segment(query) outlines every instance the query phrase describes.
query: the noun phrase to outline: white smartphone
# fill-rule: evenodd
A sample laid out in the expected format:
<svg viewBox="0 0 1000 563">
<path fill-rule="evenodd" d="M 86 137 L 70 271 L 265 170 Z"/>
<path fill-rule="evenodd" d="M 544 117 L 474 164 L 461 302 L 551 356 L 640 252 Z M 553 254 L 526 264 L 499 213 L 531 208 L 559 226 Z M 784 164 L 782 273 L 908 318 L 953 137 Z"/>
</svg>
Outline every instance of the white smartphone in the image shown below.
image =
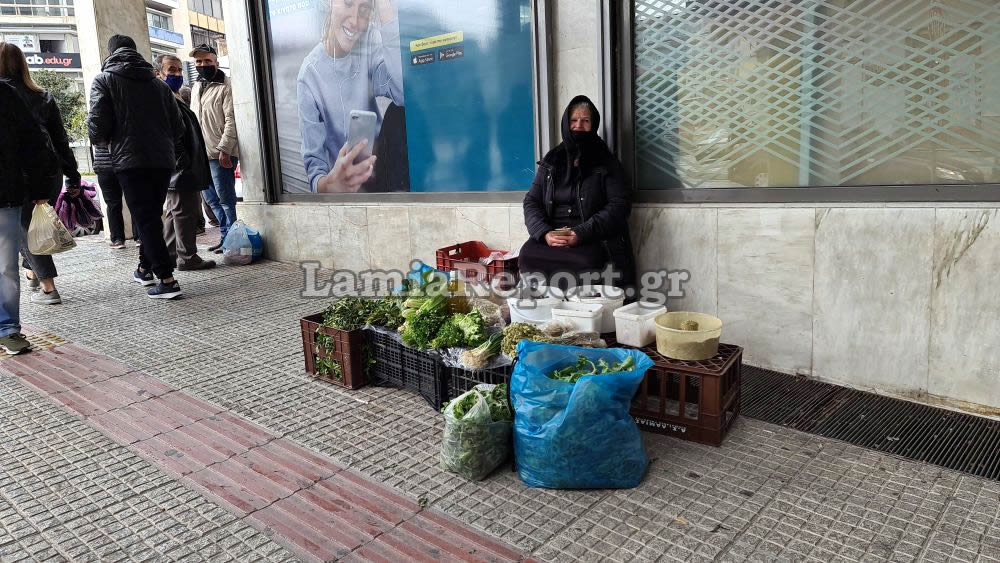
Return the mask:
<svg viewBox="0 0 1000 563">
<path fill-rule="evenodd" d="M 347 141 L 349 149 L 353 149 L 357 144 L 363 140 L 367 140 L 367 144 L 358 155 L 354 162 L 363 161 L 371 156 L 375 139 L 375 132 L 377 121 L 377 116 L 374 112 L 363 110 L 353 110 L 350 112 L 349 127 Z"/>
</svg>

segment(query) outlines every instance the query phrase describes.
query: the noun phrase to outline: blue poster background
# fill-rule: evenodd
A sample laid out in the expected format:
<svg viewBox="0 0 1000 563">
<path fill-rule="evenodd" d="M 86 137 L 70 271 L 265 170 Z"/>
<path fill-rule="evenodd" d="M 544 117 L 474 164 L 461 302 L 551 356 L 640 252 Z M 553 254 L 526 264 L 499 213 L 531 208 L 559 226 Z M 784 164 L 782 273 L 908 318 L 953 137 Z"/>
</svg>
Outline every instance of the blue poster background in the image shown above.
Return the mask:
<svg viewBox="0 0 1000 563">
<path fill-rule="evenodd" d="M 398 0 L 405 97 L 410 186 L 411 192 L 433 192 L 527 190 L 530 186 L 535 170 L 530 1 L 469 0 Z M 462 42 L 411 52 L 410 41 L 461 31 L 465 37 Z M 441 50 L 450 50 L 452 57 L 459 47 L 463 56 L 441 61 Z M 433 53 L 433 63 L 413 64 L 414 55 L 423 55 L 427 61 Z"/>
</svg>

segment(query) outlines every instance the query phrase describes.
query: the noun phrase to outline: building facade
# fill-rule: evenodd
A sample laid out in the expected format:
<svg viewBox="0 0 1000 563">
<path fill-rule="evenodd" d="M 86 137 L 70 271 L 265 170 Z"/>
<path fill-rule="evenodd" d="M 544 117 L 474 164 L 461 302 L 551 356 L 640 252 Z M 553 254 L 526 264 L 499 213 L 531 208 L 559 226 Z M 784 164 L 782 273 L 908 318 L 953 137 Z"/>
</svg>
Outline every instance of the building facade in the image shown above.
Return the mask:
<svg viewBox="0 0 1000 563">
<path fill-rule="evenodd" d="M 39 70 L 44 69 L 66 74 L 82 89 L 84 84 L 74 4 L 72 0 L 33 0 L 29 1 L 1 0 L 0 5 L 0 40 L 17 45 L 24 51 L 30 68 Z"/>
</svg>

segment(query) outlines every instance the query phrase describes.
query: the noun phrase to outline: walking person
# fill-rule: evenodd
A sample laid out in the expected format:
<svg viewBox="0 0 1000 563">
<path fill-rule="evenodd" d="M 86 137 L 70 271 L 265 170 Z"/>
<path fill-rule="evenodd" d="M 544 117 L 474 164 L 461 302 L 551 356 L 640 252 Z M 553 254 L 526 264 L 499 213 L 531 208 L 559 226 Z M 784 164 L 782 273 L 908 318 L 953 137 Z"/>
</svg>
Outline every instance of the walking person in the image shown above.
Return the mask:
<svg viewBox="0 0 1000 563">
<path fill-rule="evenodd" d="M 58 158 L 58 166 L 50 172 L 44 186 L 48 193 L 47 202 L 54 207 L 65 177 L 65 187 L 72 193 L 80 193 L 81 176 L 57 105 L 52 95 L 35 84 L 30 75 L 27 62 L 20 48 L 12 43 L 0 42 L 0 78 L 8 79 L 28 107 L 33 118 L 45 131 Z M 55 278 L 58 274 L 52 256 L 30 254 L 26 244 L 21 249 L 25 274 L 30 288 L 35 292 L 30 299 L 31 303 L 51 305 L 60 304 L 61 298 L 55 286 Z M 21 223 L 26 230 L 30 223 L 35 203 L 27 200 L 22 206 Z"/>
<path fill-rule="evenodd" d="M 197 253 L 197 218 L 202 215 L 202 204 L 200 193 L 211 180 L 211 175 L 204 141 L 196 116 L 187 106 L 180 94 L 180 89 L 183 84 L 183 73 L 180 59 L 170 55 L 159 55 L 156 59 L 157 76 L 168 85 L 177 97 L 177 102 L 183 118 L 185 129 L 183 140 L 185 153 L 188 157 L 187 167 L 176 169 L 171 177 L 166 200 L 166 220 L 164 224 L 164 237 L 171 259 L 175 260 L 178 270 L 200 270 L 216 267 L 214 260 L 203 260 Z"/>
<path fill-rule="evenodd" d="M 213 184 L 204 191 L 204 198 L 213 210 L 220 227 L 220 242 L 208 249 L 221 254 L 221 245 L 229 229 L 237 219 L 236 212 L 235 169 L 238 164 L 238 140 L 233 105 L 231 81 L 219 68 L 216 49 L 202 43 L 190 53 L 195 59 L 198 77 L 192 89 L 192 109 L 198 118 L 206 144 Z"/>
<path fill-rule="evenodd" d="M 56 157 L 46 134 L 34 120 L 27 105 L 9 81 L 0 78 L 0 186 L 0 296 L 0 349 L 12 355 L 30 351 L 30 343 L 21 332 L 20 317 L 20 277 L 18 262 L 20 248 L 25 244 L 26 234 L 21 222 L 21 210 L 27 200 L 39 205 L 48 202 L 50 186 L 46 182 L 53 167 L 57 166 Z"/>
<path fill-rule="evenodd" d="M 187 165 L 182 143 L 184 130 L 183 119 L 172 91 L 162 80 L 157 79 L 154 67 L 138 53 L 134 41 L 127 36 L 115 35 L 108 42 L 109 55 L 92 85 L 88 126 L 91 143 L 109 148 L 112 167 L 141 238 L 138 266 L 132 277 L 143 286 L 154 286 L 146 292 L 150 298 L 171 299 L 181 296 L 180 286 L 173 276 L 174 264 L 169 255 L 163 235 L 162 213 L 171 176 L 176 168 Z M 156 283 L 154 275 L 161 281 Z"/>
</svg>

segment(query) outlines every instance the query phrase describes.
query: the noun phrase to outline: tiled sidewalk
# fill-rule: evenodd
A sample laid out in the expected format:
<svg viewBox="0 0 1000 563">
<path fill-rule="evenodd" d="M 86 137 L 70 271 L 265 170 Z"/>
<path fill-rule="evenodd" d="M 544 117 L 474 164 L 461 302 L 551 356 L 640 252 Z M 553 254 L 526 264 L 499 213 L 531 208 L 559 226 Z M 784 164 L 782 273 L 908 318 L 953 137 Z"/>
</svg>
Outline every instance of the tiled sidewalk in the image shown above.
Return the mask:
<svg viewBox="0 0 1000 563">
<path fill-rule="evenodd" d="M 424 502 L 541 560 L 805 560 L 1000 561 L 1000 483 L 982 480 L 746 419 L 740 421 L 720 449 L 649 435 L 645 437 L 653 464 L 641 486 L 627 491 L 551 491 L 525 488 L 512 472 L 501 470 L 484 482 L 472 483 L 441 471 L 436 462 L 443 423 L 420 398 L 397 390 L 369 387 L 352 393 L 308 379 L 303 373 L 298 317 L 321 310 L 326 303 L 298 297 L 304 275 L 293 265 L 271 263 L 178 274 L 186 297 L 170 304 L 147 299 L 129 278 L 136 251 L 112 251 L 100 242 L 83 241 L 80 248 L 56 259 L 61 274 L 57 282 L 65 303 L 55 308 L 24 304 L 25 321 L 118 360 L 192 396 L 252 420 L 274 435 L 331 457 L 333 461 L 396 489 L 411 502 Z M 253 551 L 232 556 L 242 560 L 290 557 L 290 553 L 237 518 L 34 393 L 13 377 L 0 376 L 0 416 L 10 420 L 15 446 L 1 445 L 3 483 L 0 487 L 0 554 L 9 545 L 61 552 L 74 535 L 40 533 L 38 525 L 16 527 L 25 544 L 8 531 L 28 515 L 45 513 L 48 506 L 31 487 L 64 473 L 74 496 L 70 508 L 113 518 L 103 497 L 80 496 L 74 482 L 85 463 L 87 478 L 108 481 L 114 490 L 127 491 L 133 480 L 120 484 L 114 460 L 94 466 L 88 454 L 50 463 L 49 439 L 65 448 L 114 453 L 171 493 L 163 495 L 168 532 L 161 536 L 141 522 L 155 512 L 132 514 L 129 521 L 155 538 L 145 544 L 165 558 L 198 557 L 170 543 L 172 537 L 196 538 L 194 546 L 211 545 L 231 531 L 254 539 Z M 198 510 L 211 514 L 214 530 L 190 514 Z M 44 522 L 66 529 L 62 516 L 50 516 Z M 36 419 L 60 421 L 33 432 Z M 162 508 L 140 494 L 143 507 Z M 31 471 L 10 472 L 13 468 L 33 463 Z"/>
</svg>

